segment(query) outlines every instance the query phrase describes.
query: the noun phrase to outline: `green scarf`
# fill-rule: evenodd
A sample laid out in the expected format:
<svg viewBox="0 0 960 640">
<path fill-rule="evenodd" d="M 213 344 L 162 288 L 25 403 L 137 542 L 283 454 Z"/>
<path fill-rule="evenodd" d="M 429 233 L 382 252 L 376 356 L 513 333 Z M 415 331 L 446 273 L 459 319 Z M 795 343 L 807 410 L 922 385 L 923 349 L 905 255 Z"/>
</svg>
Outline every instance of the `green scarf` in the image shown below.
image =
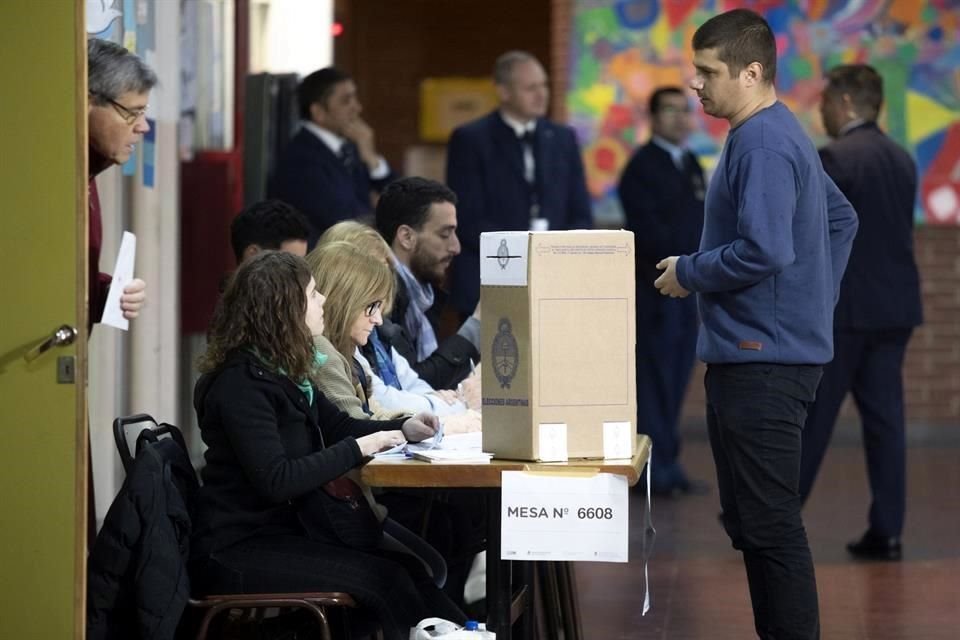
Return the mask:
<svg viewBox="0 0 960 640">
<path fill-rule="evenodd" d="M 291 380 L 304 394 L 308 400 L 308 404 L 312 406 L 314 398 L 314 386 L 308 377 L 300 381 Z M 314 349 L 314 365 L 319 368 L 326 363 L 328 356 Z M 254 347 L 249 350 L 262 362 L 268 364 L 265 359 L 261 357 Z M 287 376 L 287 373 L 281 368 L 277 368 L 277 372 L 281 375 Z"/>
</svg>

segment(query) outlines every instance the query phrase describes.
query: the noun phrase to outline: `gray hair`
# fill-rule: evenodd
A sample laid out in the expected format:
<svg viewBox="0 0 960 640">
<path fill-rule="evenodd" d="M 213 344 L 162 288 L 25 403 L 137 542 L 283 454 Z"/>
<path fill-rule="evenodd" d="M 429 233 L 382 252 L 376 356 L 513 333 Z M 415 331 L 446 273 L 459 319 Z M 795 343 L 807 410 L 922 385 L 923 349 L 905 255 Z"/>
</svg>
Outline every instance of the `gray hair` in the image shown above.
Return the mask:
<svg viewBox="0 0 960 640">
<path fill-rule="evenodd" d="M 531 61 L 540 64 L 535 56 L 527 52 L 519 50 L 512 50 L 500 55 L 495 62 L 494 66 L 493 75 L 494 83 L 498 85 L 506 85 L 510 83 L 513 68 L 518 64 Z"/>
<path fill-rule="evenodd" d="M 158 76 L 139 57 L 118 44 L 98 38 L 89 38 L 87 47 L 88 63 L 88 93 L 99 103 L 115 99 L 127 92 L 146 93 L 156 85 Z"/>
</svg>

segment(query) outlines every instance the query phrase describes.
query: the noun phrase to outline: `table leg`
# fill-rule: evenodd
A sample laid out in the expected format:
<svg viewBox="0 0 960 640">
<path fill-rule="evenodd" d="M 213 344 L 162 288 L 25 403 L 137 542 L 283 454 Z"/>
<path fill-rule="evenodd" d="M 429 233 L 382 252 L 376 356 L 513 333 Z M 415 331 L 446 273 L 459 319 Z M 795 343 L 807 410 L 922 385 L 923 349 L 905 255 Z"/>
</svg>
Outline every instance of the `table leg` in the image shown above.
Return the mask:
<svg viewBox="0 0 960 640">
<path fill-rule="evenodd" d="M 518 575 L 522 583 L 523 597 L 520 622 L 519 638 L 523 640 L 534 640 L 535 632 L 535 595 L 534 586 L 535 584 L 534 575 L 536 563 L 529 561 L 520 562 L 514 563 Z"/>
<path fill-rule="evenodd" d="M 488 524 L 487 541 L 487 574 L 486 579 L 487 627 L 495 633 L 498 640 L 511 640 L 512 625 L 511 620 L 511 604 L 512 600 L 511 579 L 511 562 L 501 560 L 501 501 L 500 488 L 487 490 L 487 520 Z"/>
<path fill-rule="evenodd" d="M 518 640 L 533 640 L 535 625 L 533 609 L 534 562 L 501 561 L 501 499 L 500 488 L 489 490 L 487 496 L 488 513 L 487 552 L 487 581 L 486 586 L 488 618 L 486 627 L 496 633 L 498 640 L 511 640 L 513 631 L 515 588 L 517 589 L 517 614 L 521 621 L 521 626 L 518 633 Z"/>
</svg>

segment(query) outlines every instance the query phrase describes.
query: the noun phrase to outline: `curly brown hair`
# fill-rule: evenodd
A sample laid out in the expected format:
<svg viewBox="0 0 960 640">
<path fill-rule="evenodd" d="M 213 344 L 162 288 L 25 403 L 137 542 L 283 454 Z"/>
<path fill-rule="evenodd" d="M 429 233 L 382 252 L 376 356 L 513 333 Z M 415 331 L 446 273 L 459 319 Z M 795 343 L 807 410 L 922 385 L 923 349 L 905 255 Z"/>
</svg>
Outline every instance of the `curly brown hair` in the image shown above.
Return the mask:
<svg viewBox="0 0 960 640">
<path fill-rule="evenodd" d="M 197 361 L 201 372 L 211 371 L 222 365 L 230 352 L 239 349 L 252 349 L 265 363 L 283 372 L 294 380 L 302 380 L 310 376 L 315 365 L 313 340 L 305 319 L 307 306 L 306 289 L 312 277 L 309 267 L 303 259 L 288 253 L 279 251 L 262 251 L 244 262 L 231 278 L 218 304 L 208 331 L 206 352 Z"/>
</svg>

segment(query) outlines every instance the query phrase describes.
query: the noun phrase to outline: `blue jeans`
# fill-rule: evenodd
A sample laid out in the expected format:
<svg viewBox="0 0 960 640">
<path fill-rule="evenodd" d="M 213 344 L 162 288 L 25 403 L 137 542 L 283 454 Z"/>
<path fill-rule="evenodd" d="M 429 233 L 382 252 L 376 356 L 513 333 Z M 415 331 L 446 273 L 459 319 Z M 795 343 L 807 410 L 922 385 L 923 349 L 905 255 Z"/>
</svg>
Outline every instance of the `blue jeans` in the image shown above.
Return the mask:
<svg viewBox="0 0 960 640">
<path fill-rule="evenodd" d="M 799 473 L 801 453 L 801 434 L 809 406 L 813 402 L 822 371 L 820 366 L 759 364 L 708 365 L 705 378 L 708 429 L 716 467 L 724 527 L 735 548 L 743 553 L 757 632 L 761 639 L 819 639 L 819 614 L 814 566 L 801 516 Z"/>
</svg>

